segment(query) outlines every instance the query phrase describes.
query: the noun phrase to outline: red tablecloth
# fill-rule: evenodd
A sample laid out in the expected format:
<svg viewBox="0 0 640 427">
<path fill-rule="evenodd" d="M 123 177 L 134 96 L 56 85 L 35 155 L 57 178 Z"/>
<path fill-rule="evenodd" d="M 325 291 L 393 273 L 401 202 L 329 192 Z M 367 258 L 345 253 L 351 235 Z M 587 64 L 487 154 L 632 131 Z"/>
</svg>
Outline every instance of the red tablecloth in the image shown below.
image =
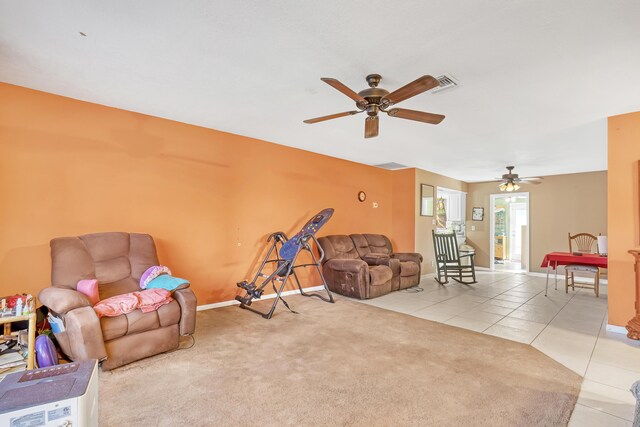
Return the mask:
<svg viewBox="0 0 640 427">
<path fill-rule="evenodd" d="M 549 264 L 553 268 L 555 268 L 556 262 L 558 266 L 563 265 L 575 264 L 582 265 L 589 265 L 596 266 L 600 268 L 607 268 L 609 258 L 595 254 L 585 254 L 581 256 L 576 256 L 567 252 L 553 252 L 545 255 L 541 267 L 546 268 Z"/>
</svg>

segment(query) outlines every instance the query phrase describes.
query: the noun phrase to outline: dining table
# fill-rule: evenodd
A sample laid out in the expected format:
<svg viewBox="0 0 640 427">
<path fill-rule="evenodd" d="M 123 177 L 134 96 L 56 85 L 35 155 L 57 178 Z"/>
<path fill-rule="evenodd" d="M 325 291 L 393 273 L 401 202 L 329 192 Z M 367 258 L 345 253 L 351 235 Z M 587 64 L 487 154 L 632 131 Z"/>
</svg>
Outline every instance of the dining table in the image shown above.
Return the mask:
<svg viewBox="0 0 640 427">
<path fill-rule="evenodd" d="M 546 267 L 545 297 L 547 295 L 550 269 L 553 268 L 555 272 L 555 289 L 557 290 L 558 275 L 557 270 L 558 266 L 575 265 L 582 265 L 595 266 L 601 268 L 607 268 L 608 264 L 608 259 L 606 255 L 594 254 L 563 252 L 553 252 L 545 254 L 541 267 Z"/>
</svg>

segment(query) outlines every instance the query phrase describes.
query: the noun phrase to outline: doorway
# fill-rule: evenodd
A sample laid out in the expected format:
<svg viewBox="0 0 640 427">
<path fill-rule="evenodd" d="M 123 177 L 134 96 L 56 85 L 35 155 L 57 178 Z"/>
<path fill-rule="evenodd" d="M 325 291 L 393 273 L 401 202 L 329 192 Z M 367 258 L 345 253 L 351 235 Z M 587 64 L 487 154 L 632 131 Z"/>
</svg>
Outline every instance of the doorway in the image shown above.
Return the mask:
<svg viewBox="0 0 640 427">
<path fill-rule="evenodd" d="M 491 270 L 515 272 L 529 272 L 529 193 L 509 193 L 507 194 L 491 194 L 491 214 L 490 235 L 492 239 L 490 245 L 490 252 Z"/>
</svg>

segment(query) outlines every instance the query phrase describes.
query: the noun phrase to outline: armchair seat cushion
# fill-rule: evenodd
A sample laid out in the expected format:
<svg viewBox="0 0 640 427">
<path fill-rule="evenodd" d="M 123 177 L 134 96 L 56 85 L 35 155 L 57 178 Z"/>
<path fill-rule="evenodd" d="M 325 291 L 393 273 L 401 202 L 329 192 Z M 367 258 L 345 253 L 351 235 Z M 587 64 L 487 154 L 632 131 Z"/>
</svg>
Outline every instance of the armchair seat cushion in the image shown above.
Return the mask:
<svg viewBox="0 0 640 427">
<path fill-rule="evenodd" d="M 168 304 L 162 306 L 156 311 L 143 313 L 139 308 L 129 313 L 114 317 L 101 317 L 100 322 L 104 340 L 109 341 L 126 335 L 130 335 L 176 324 L 180 322 L 181 311 L 178 302 L 174 300 Z"/>
<path fill-rule="evenodd" d="M 404 262 L 400 262 L 400 273 L 401 277 L 405 277 L 417 275 L 420 273 L 420 264 L 417 263 L 412 261 L 402 261 Z"/>
<path fill-rule="evenodd" d="M 369 269 L 371 281 L 370 282 L 371 286 L 377 286 L 384 285 L 392 279 L 393 275 L 391 268 L 383 265 L 379 265 L 375 266 L 370 266 Z"/>
</svg>

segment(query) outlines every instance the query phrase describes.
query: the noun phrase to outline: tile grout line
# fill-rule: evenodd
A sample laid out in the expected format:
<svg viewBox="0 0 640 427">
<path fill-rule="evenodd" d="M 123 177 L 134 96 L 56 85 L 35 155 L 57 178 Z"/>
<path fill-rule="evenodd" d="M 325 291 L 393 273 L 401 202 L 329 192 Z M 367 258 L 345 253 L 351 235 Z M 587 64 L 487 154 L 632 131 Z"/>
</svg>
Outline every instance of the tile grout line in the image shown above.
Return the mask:
<svg viewBox="0 0 640 427">
<path fill-rule="evenodd" d="M 532 345 L 535 340 L 550 326 L 553 321 L 562 311 L 577 294 L 575 292 L 562 306 L 560 309 L 546 325 L 534 338 L 529 344 Z M 585 372 L 586 374 L 586 369 Z M 583 377 L 584 379 L 584 374 Z"/>
<path fill-rule="evenodd" d="M 579 405 L 586 408 L 599 412 L 608 416 L 614 417 L 627 423 L 631 423 L 633 422 L 621 417 L 620 416 L 609 413 L 597 408 L 592 407 L 581 403 L 576 402 L 576 406 Z M 575 412 L 575 407 L 574 410 Z M 573 416 L 573 411 L 572 414 Z"/>
<path fill-rule="evenodd" d="M 583 379 L 587 379 L 586 374 L 589 369 L 593 356 L 596 347 L 600 338 L 600 334 L 602 330 L 602 326 L 606 321 L 608 313 L 608 311 L 605 311 L 600 327 L 596 336 L 596 340 L 595 342 L 589 358 Z M 594 381 L 595 382 L 611 387 L 613 387 L 607 384 L 601 383 L 597 381 Z M 592 381 L 594 380 L 588 379 Z"/>
</svg>

